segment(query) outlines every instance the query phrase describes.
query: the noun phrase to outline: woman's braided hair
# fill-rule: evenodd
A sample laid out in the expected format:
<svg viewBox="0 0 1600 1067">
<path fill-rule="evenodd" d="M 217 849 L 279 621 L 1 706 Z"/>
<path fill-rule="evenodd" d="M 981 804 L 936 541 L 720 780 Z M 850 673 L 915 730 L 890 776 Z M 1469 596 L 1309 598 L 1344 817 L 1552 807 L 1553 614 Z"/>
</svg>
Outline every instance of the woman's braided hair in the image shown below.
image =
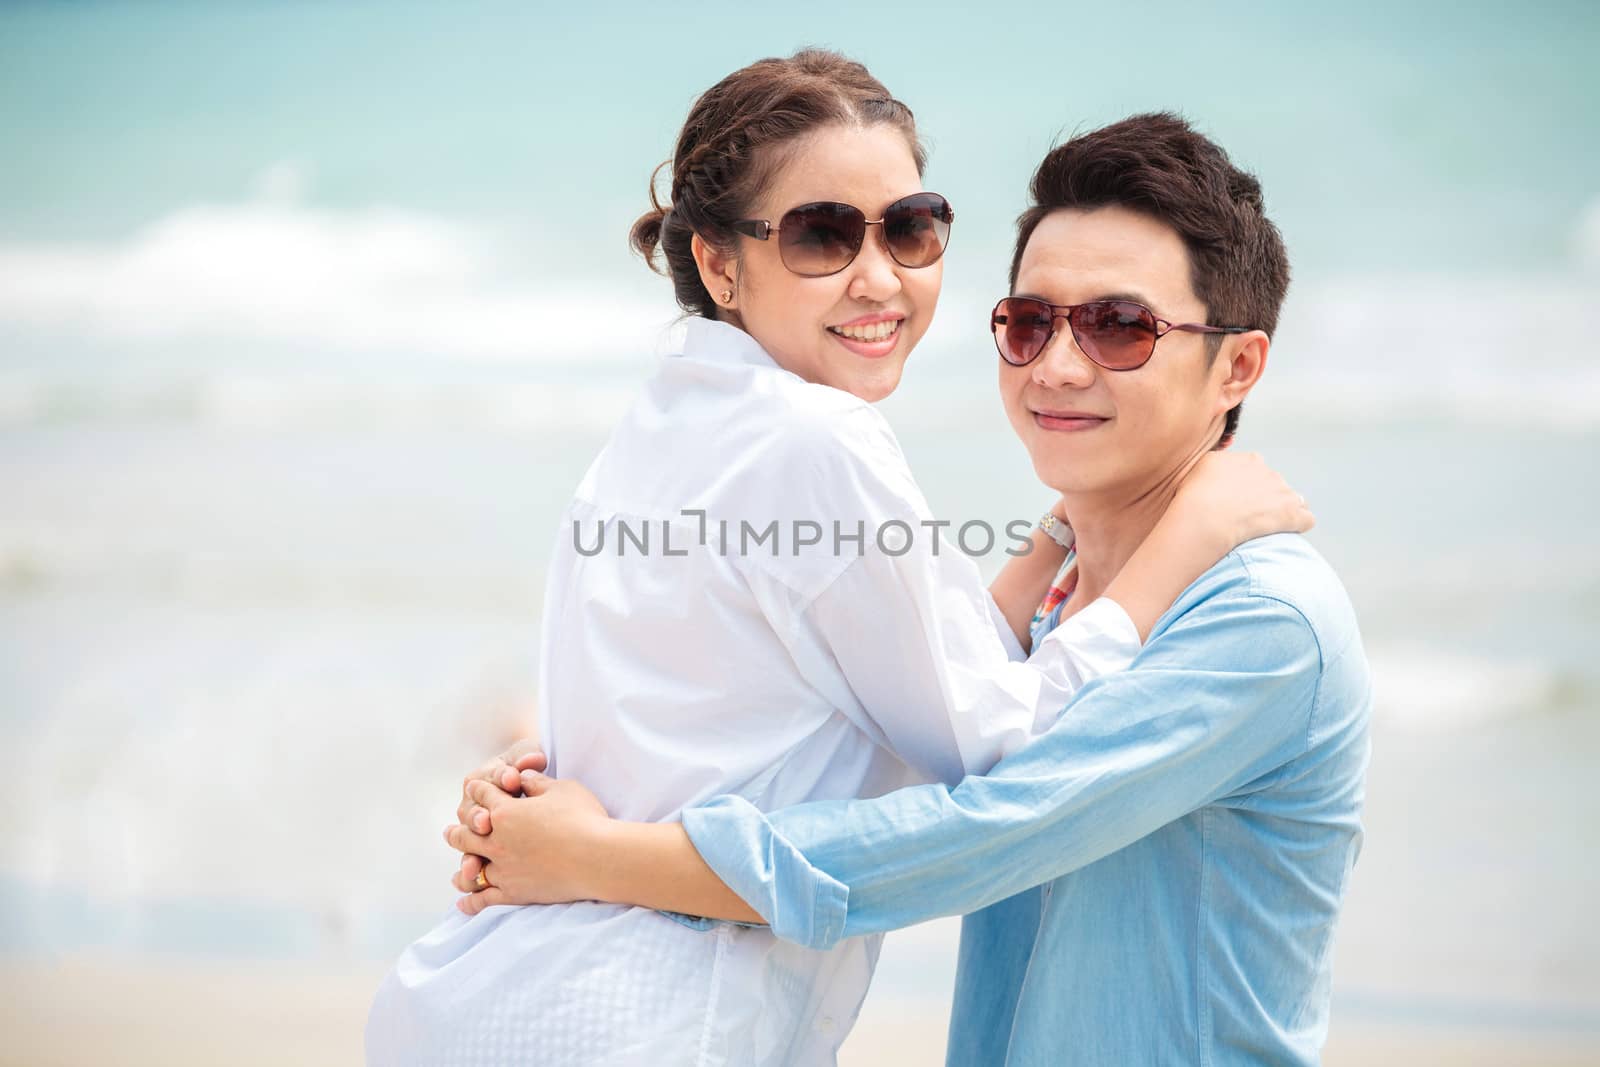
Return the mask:
<svg viewBox="0 0 1600 1067">
<path fill-rule="evenodd" d="M 798 139 L 826 125 L 889 123 L 904 132 L 920 175 L 925 167 L 925 152 L 918 139 L 913 114 L 859 63 L 829 50 L 805 49 L 788 58 L 766 58 L 728 75 L 696 100 L 679 135 L 672 159 L 658 167 L 650 183 L 651 208 L 631 227 L 630 244 L 658 272 L 656 253 L 659 248 L 678 303 L 687 312 L 715 319 L 718 304 L 702 282 L 690 247 L 694 233 L 717 249 L 730 253 L 737 245 L 732 223 L 745 217 Z M 670 204 L 661 204 L 656 187 L 660 171 L 671 166 Z"/>
</svg>

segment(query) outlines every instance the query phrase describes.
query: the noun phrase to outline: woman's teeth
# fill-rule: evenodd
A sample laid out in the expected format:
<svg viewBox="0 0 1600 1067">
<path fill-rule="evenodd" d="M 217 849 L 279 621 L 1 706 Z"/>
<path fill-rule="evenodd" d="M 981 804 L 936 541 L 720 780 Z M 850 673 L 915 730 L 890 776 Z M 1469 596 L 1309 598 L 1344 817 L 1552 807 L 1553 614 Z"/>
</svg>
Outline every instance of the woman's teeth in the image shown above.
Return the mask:
<svg viewBox="0 0 1600 1067">
<path fill-rule="evenodd" d="M 885 339 L 891 336 L 897 331 L 901 320 L 891 320 L 865 325 L 828 327 L 832 332 L 848 338 L 863 341 L 876 341 Z"/>
</svg>

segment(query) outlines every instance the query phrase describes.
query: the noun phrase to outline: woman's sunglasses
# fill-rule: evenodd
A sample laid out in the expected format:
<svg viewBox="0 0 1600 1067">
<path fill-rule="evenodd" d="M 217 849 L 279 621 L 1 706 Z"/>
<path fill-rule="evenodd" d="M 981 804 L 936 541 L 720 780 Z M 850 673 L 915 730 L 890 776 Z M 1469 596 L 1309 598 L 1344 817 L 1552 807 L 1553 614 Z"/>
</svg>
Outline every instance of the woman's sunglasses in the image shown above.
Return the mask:
<svg viewBox="0 0 1600 1067">
<path fill-rule="evenodd" d="M 780 256 L 786 268 L 799 276 L 820 277 L 842 272 L 859 254 L 868 226 L 881 225 L 888 253 L 899 265 L 909 268 L 929 267 L 944 254 L 954 216 L 948 201 L 937 193 L 921 192 L 890 203 L 879 220 L 868 220 L 860 209 L 840 202 L 808 203 L 786 212 L 775 227 L 768 220 L 750 219 L 736 221 L 731 227 L 737 232 L 765 242 L 776 231 Z"/>
<path fill-rule="evenodd" d="M 1173 324 L 1158 318 L 1150 308 L 1136 302 L 1124 300 L 1097 300 L 1075 305 L 1054 305 L 1032 297 L 1009 297 L 999 300 L 992 313 L 991 327 L 1000 357 L 1013 366 L 1026 366 L 1040 355 L 1054 336 L 1056 319 L 1065 318 L 1080 350 L 1096 364 L 1108 370 L 1122 371 L 1140 368 L 1151 358 L 1157 340 L 1173 330 L 1209 334 L 1236 334 L 1248 332 L 1250 327 L 1221 327 L 1195 323 Z"/>
</svg>

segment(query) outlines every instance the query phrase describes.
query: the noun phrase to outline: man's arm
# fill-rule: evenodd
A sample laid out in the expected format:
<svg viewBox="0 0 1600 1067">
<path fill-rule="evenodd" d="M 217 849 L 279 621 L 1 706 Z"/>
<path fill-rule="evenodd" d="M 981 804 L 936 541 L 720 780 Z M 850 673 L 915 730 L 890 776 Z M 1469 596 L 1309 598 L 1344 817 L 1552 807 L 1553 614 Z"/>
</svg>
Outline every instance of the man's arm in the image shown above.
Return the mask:
<svg viewBox="0 0 1600 1067">
<path fill-rule="evenodd" d="M 1157 629 L 1132 669 L 1090 682 L 1049 731 L 983 776 L 969 776 L 953 789 L 942 785 L 914 786 L 875 799 L 808 803 L 764 814 L 740 798 L 725 796 L 684 813 L 682 824 L 615 824 L 593 803 L 593 821 L 551 824 L 544 850 L 512 840 L 506 853 L 531 862 L 538 889 L 524 900 L 511 893 L 506 902 L 598 899 L 725 919 L 755 921 L 746 903 L 784 939 L 823 949 L 844 937 L 896 928 L 939 916 L 967 913 L 1088 864 L 1214 800 L 1227 796 L 1304 752 L 1323 665 L 1320 646 L 1303 616 L 1288 603 L 1248 593 L 1244 582 L 1212 572 Z M 475 852 L 482 842 L 464 841 L 456 847 Z"/>
<path fill-rule="evenodd" d="M 1051 730 L 983 776 L 969 776 L 956 787 L 918 786 L 871 800 L 806 804 L 765 814 L 737 797 L 722 797 L 684 814 L 684 827 L 706 863 L 786 939 L 823 949 L 848 936 L 896 928 L 943 915 L 967 913 L 1093 862 L 1214 800 L 1227 796 L 1304 752 L 1322 668 L 1321 652 L 1308 623 L 1292 605 L 1247 593 L 1240 583 L 1185 610 L 1154 636 L 1131 670 L 1090 682 Z"/>
<path fill-rule="evenodd" d="M 1157 630 L 1132 670 L 1097 680 L 1086 687 L 1052 730 L 984 776 L 969 776 L 956 787 L 917 786 L 871 800 L 815 802 L 764 814 L 740 798 L 724 797 L 684 813 L 683 825 L 610 824 L 566 839 L 584 886 L 572 895 L 751 922 L 729 889 L 786 939 L 814 947 L 829 947 L 842 937 L 890 929 L 942 915 L 969 912 L 1097 860 L 1213 800 L 1226 796 L 1304 752 L 1322 664 L 1321 652 L 1306 620 L 1289 604 L 1247 593 L 1238 582 L 1223 591 L 1191 590 L 1190 606 Z"/>
</svg>

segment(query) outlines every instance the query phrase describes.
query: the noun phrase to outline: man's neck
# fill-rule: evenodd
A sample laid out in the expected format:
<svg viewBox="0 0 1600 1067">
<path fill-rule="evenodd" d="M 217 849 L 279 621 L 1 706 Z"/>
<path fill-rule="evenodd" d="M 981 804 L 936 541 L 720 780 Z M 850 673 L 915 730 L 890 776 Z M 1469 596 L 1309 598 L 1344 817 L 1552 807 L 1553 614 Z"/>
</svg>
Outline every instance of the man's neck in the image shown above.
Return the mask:
<svg viewBox="0 0 1600 1067">
<path fill-rule="evenodd" d="M 1062 492 L 1067 515 L 1076 537 L 1077 583 L 1074 603 L 1087 605 L 1102 594 L 1170 507 L 1181 482 L 1206 451 L 1201 449 L 1142 482 L 1086 493 Z"/>
</svg>

